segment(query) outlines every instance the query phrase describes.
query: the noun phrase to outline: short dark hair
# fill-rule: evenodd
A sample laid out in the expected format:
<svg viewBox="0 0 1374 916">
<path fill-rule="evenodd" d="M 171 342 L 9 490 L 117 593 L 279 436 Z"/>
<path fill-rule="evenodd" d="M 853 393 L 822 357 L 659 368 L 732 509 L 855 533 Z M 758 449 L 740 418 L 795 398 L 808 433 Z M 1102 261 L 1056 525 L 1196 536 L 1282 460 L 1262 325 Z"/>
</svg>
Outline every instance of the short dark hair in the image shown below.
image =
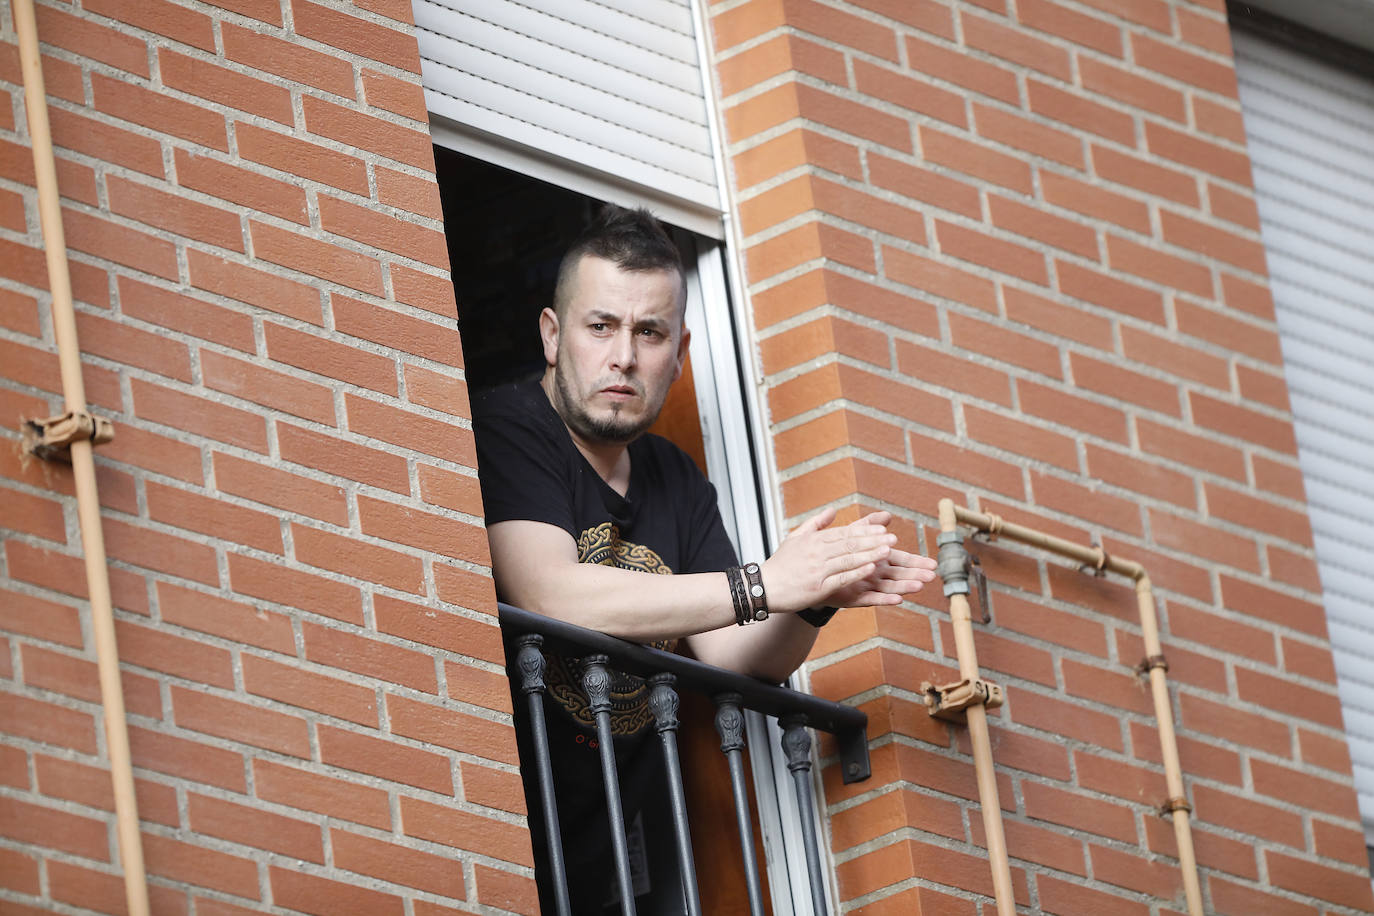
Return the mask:
<svg viewBox="0 0 1374 916">
<path fill-rule="evenodd" d="M 597 215 L 567 250 L 560 264 L 554 294 L 554 310 L 561 318 L 572 289 L 577 265 L 583 257 L 590 256 L 610 261 L 625 271 L 673 270 L 682 281 L 683 298 L 685 302 L 685 272 L 678 248 L 657 219 L 645 208 L 628 208 L 608 203 L 601 208 Z"/>
</svg>

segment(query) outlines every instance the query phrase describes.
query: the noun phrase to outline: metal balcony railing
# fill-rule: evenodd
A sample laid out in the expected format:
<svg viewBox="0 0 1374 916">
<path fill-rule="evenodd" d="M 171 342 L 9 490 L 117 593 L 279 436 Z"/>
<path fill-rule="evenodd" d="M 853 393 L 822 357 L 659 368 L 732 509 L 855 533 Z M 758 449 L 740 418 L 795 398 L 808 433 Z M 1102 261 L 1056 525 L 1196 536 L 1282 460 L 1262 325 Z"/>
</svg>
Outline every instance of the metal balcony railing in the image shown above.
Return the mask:
<svg viewBox="0 0 1374 916">
<path fill-rule="evenodd" d="M 521 763 L 535 768 L 548 844 L 549 869 L 559 916 L 571 914 L 543 702 L 546 651 L 581 660 L 582 686 L 594 716 L 622 916 L 636 913 L 611 727 L 610 668 L 646 679 L 651 688 L 649 700 L 663 755 L 684 906 L 690 916 L 701 913 L 677 743 L 679 690 L 706 695 L 716 704 L 715 724 L 728 766 L 743 854 L 743 868 L 752 916 L 765 913 L 750 820 L 743 756 L 746 745 L 743 710 L 752 710 L 777 719 L 782 731 L 781 747 L 794 781 L 814 913 L 820 916 L 828 912 L 816 832 L 810 780 L 811 728 L 832 734 L 837 742 L 844 783 L 860 781 L 871 775 L 864 712 L 678 656 L 502 604 L 499 617 L 513 660 L 509 675 L 525 702 L 535 760 Z"/>
</svg>

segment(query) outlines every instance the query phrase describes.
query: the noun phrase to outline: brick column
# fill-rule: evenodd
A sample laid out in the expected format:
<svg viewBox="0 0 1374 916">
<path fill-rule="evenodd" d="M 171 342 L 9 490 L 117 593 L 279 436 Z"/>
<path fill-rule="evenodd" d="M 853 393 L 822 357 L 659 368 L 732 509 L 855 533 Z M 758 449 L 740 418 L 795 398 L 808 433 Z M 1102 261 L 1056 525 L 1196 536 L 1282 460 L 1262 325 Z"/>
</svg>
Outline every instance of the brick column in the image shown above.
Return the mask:
<svg viewBox="0 0 1374 916">
<path fill-rule="evenodd" d="M 1372 904 L 1243 135 L 1226 15 L 1221 0 L 968 0 L 725 0 L 709 7 L 754 332 L 767 382 L 769 424 L 791 524 L 823 506 L 891 508 L 908 543 L 930 552 L 936 501 L 944 495 L 1146 564 L 1157 585 L 1209 912 L 1354 912 Z M 1183 903 L 1171 832 L 1153 813 L 1166 794 L 1149 700 L 1133 670 L 1142 654 L 1133 596 L 1122 584 L 1092 579 L 1032 551 L 998 545 L 975 547 L 993 584 L 993 622 L 977 634 L 985 674 L 1008 689 L 992 730 L 1019 904 L 1049 912 L 1142 913 Z M 873 719 L 875 778 L 847 788 L 828 770 L 825 799 L 842 900 L 861 913 L 975 913 L 991 891 L 964 732 L 927 718 L 919 685 L 953 679 L 953 641 L 935 589 L 912 610 L 850 610 L 823 633 L 809 670 L 817 694 L 862 705 Z"/>
</svg>

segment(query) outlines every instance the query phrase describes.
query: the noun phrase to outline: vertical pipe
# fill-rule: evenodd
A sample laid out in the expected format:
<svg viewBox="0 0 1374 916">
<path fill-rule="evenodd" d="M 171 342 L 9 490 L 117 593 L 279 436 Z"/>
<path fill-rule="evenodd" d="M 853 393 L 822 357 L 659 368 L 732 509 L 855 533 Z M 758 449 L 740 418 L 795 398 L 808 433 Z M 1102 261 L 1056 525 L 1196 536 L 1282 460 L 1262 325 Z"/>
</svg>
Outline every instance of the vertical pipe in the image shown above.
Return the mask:
<svg viewBox="0 0 1374 916">
<path fill-rule="evenodd" d="M 1158 630 L 1158 625 L 1150 581 L 1143 572 L 1136 581 L 1136 590 L 1149 678 L 1165 771 L 1170 813 L 1173 823 L 1189 916 L 1203 916 L 1200 886 L 1182 777 L 1182 773 Z"/>
<path fill-rule="evenodd" d="M 973 704 L 965 710 L 968 729 L 974 758 L 976 779 L 988 850 L 998 916 L 1015 916 L 1015 908 L 1005 836 L 1001 819 L 1000 802 L 992 756 L 985 707 L 981 704 Z M 980 678 L 973 634 L 971 613 L 965 580 L 963 593 L 949 594 L 951 618 L 961 677 L 968 679 Z M 941 535 L 958 534 L 953 500 L 943 499 L 938 504 Z"/>
<path fill-rule="evenodd" d="M 806 724 L 805 716 L 788 716 L 779 722 L 783 729 L 781 742 L 788 768 L 793 777 L 795 792 L 798 801 L 814 916 L 827 916 L 828 906 L 824 888 L 812 800 L 812 788 L 810 784 L 811 762 L 810 754 L 811 740 Z"/>
<path fill-rule="evenodd" d="M 680 700 L 673 686 L 676 680 L 673 674 L 659 673 L 648 679 L 651 686 L 649 704 L 654 716 L 662 746 L 683 892 L 689 916 L 701 916 L 701 905 L 696 877 L 680 763 L 676 740 L 676 732 L 679 726 L 677 715 Z"/>
<path fill-rule="evenodd" d="M 733 693 L 722 693 L 715 698 L 718 708 L 714 723 L 721 738 L 721 750 L 726 755 L 730 774 L 738 829 L 740 837 L 751 916 L 763 916 L 764 912 L 760 879 L 755 853 L 743 765 L 744 733 L 744 718 L 740 708 L 741 695 Z"/>
<path fill-rule="evenodd" d="M 541 649 L 544 637 L 536 634 L 527 634 L 518 638 L 517 667 L 521 677 L 521 690 L 527 697 L 537 778 L 544 821 L 550 866 L 553 876 L 555 899 L 558 916 L 571 916 L 571 910 L 553 780 L 543 703 L 545 662 Z"/>
<path fill-rule="evenodd" d="M 606 666 L 610 656 L 600 654 L 584 657 L 583 687 L 588 697 L 589 706 L 595 717 L 615 866 L 623 916 L 635 916 L 635 902 L 629 862 L 623 809 L 621 801 L 611 725 L 610 678 Z"/>
<path fill-rule="evenodd" d="M 123 868 L 127 909 L 131 916 L 148 916 L 149 905 L 114 624 L 91 441 L 80 440 L 70 443 L 70 449 L 98 667 L 107 749 L 110 759 L 120 860 Z M 31 138 L 39 211 L 52 299 L 51 310 L 66 411 L 86 412 L 86 403 L 74 314 L 38 39 L 32 0 L 13 0 L 12 5 L 25 91 L 25 105 Z"/>
</svg>

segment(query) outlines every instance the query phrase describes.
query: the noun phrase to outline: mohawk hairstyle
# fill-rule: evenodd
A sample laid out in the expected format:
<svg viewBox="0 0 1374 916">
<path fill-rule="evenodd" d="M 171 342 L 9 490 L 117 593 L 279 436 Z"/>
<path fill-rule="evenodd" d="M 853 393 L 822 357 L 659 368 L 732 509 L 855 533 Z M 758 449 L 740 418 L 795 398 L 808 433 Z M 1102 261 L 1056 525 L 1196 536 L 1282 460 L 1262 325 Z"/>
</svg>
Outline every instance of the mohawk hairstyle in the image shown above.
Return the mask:
<svg viewBox="0 0 1374 916">
<path fill-rule="evenodd" d="M 631 209 L 608 203 L 604 205 L 593 220 L 582 232 L 567 251 L 560 264 L 554 295 L 554 309 L 562 317 L 566 303 L 571 295 L 577 265 L 583 257 L 590 256 L 610 261 L 625 271 L 673 270 L 682 278 L 683 296 L 685 301 L 685 272 L 677 246 L 650 211 L 642 207 Z"/>
</svg>

